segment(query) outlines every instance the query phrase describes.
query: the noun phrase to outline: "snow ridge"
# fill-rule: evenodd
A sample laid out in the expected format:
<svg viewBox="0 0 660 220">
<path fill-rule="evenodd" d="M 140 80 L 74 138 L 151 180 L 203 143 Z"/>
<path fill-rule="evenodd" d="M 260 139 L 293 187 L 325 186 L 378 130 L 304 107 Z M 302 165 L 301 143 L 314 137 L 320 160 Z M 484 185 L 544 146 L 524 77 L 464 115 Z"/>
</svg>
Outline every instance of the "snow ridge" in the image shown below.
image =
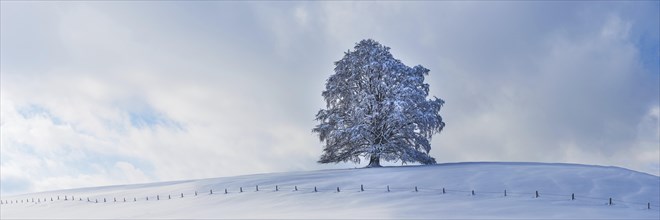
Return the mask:
<svg viewBox="0 0 660 220">
<path fill-rule="evenodd" d="M 601 218 L 660 218 L 660 177 L 621 168 L 573 164 L 475 162 L 442 164 L 429 166 L 413 166 L 360 169 L 346 169 L 264 174 L 196 180 L 62 190 L 27 194 L 0 198 L 4 201 L 18 201 L 20 203 L 2 204 L 0 217 L 5 218 L 397 218 Z"/>
</svg>

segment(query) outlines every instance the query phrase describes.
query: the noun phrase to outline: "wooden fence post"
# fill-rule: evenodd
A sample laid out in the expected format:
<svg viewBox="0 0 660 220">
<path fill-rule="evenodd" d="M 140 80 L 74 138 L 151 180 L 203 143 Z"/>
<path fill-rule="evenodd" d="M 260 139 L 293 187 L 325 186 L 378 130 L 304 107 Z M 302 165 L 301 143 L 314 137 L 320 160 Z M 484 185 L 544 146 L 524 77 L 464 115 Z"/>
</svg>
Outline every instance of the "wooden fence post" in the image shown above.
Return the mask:
<svg viewBox="0 0 660 220">
<path fill-rule="evenodd" d="M 258 190 L 259 192 L 259 188 L 257 184 L 255 187 L 257 192 Z"/>
<path fill-rule="evenodd" d="M 575 197 L 574 193 L 572 193 L 571 198 L 571 200 L 575 200 Z"/>
<path fill-rule="evenodd" d="M 337 189 L 336 189 L 339 194 L 340 190 L 338 186 Z"/>
<path fill-rule="evenodd" d="M 609 205 L 612 205 L 612 198 L 610 196 L 609 201 Z"/>
<path fill-rule="evenodd" d="M 472 190 L 471 193 L 472 196 L 476 195 L 475 194 L 474 190 Z"/>
<path fill-rule="evenodd" d="M 171 199 L 171 195 L 168 194 L 168 199 Z"/>
<path fill-rule="evenodd" d="M 388 184 L 387 187 L 387 192 L 390 192 L 390 188 Z"/>
<path fill-rule="evenodd" d="M 535 191 L 535 198 L 538 198 L 539 196 L 539 195 L 538 191 Z"/>
<path fill-rule="evenodd" d="M 228 192 L 226 188 L 225 188 L 224 192 L 226 193 L 224 194 L 228 194 Z"/>
<path fill-rule="evenodd" d="M 159 200 L 159 195 L 157 195 L 157 200 Z"/>
<path fill-rule="evenodd" d="M 213 194 L 213 192 L 211 188 L 210 190 L 210 194 Z"/>
<path fill-rule="evenodd" d="M 278 191 L 278 185 L 275 186 L 275 191 Z"/>
<path fill-rule="evenodd" d="M 240 189 L 240 193 L 244 192 L 243 191 L 241 186 Z"/>
<path fill-rule="evenodd" d="M 507 194 L 507 190 L 504 190 L 504 195 L 506 198 Z"/>
<path fill-rule="evenodd" d="M 198 194 L 196 190 L 195 192 L 195 196 L 199 195 Z"/>
<path fill-rule="evenodd" d="M 418 192 L 418 189 L 416 185 L 415 188 L 415 192 Z"/>
<path fill-rule="evenodd" d="M 181 198 L 185 197 L 184 196 L 182 192 L 181 194 Z"/>
<path fill-rule="evenodd" d="M 298 191 L 298 190 L 297 186 L 294 186 L 294 190 L 297 191 Z"/>
<path fill-rule="evenodd" d="M 98 199 L 95 199 L 95 203 L 98 203 Z"/>
<path fill-rule="evenodd" d="M 364 191 L 364 188 L 362 184 L 361 185 L 361 191 Z"/>
<path fill-rule="evenodd" d="M 315 185 L 314 190 L 314 192 L 317 192 L 317 189 Z"/>
</svg>

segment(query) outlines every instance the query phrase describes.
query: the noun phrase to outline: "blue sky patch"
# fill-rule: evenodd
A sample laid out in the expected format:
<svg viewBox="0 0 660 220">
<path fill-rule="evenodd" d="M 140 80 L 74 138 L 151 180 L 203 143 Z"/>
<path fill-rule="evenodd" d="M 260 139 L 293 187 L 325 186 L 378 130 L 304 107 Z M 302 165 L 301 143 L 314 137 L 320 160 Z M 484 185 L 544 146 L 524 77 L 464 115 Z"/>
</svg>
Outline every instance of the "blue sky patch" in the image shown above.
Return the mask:
<svg viewBox="0 0 660 220">
<path fill-rule="evenodd" d="M 29 104 L 29 105 L 21 107 L 18 108 L 17 111 L 21 116 L 27 119 L 33 118 L 39 116 L 49 118 L 55 125 L 59 125 L 63 124 L 62 120 L 59 118 L 55 116 L 46 108 L 42 106 L 34 104 Z"/>
<path fill-rule="evenodd" d="M 132 126 L 136 128 L 143 129 L 147 128 L 152 129 L 159 126 L 165 127 L 169 128 L 182 129 L 182 126 L 177 122 L 169 118 L 161 113 L 151 109 L 146 110 L 133 112 L 128 112 L 129 119 Z"/>
</svg>

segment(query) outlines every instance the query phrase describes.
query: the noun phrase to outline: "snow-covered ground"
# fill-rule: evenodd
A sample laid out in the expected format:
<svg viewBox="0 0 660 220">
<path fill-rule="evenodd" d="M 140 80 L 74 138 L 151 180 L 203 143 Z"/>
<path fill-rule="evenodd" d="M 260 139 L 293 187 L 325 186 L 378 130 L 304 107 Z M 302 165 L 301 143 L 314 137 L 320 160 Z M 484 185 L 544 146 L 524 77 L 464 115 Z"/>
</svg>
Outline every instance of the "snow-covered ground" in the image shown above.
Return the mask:
<svg viewBox="0 0 660 220">
<path fill-rule="evenodd" d="M 1 198 L 3 202 L 10 200 L 18 200 L 18 204 L 1 204 L 0 218 L 141 218 L 353 218 L 435 218 L 599 218 L 639 218 L 660 219 L 660 177 L 616 167 L 609 167 L 569 164 L 521 163 L 502 163 L 481 162 L 398 167 L 331 170 L 264 174 L 196 180 L 74 189 L 27 194 Z M 608 205 L 610 196 L 613 200 L 613 205 Z M 575 193 L 575 200 L 571 200 L 571 193 Z M 649 201 L 652 209 L 646 208 Z M 537 190 L 540 196 L 535 199 Z M 359 188 L 362 183 L 364 191 Z"/>
</svg>

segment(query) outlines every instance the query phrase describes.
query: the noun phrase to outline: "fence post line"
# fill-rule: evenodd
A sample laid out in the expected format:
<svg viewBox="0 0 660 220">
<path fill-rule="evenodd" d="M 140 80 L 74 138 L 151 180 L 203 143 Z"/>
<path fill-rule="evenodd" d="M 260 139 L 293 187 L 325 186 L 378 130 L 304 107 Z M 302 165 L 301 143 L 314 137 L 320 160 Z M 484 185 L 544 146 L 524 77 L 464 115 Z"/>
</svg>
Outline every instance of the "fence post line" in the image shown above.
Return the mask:
<svg viewBox="0 0 660 220">
<path fill-rule="evenodd" d="M 104 203 L 107 202 L 105 197 L 104 199 Z"/>
<path fill-rule="evenodd" d="M 647 209 L 650 209 L 650 202 L 648 202 L 647 205 Z"/>
<path fill-rule="evenodd" d="M 471 193 L 472 196 L 476 195 L 475 194 L 474 190 L 472 190 Z"/>
<path fill-rule="evenodd" d="M 339 194 L 340 190 L 338 186 L 337 189 L 336 189 Z"/>
<path fill-rule="evenodd" d="M 444 186 L 442 189 L 442 194 L 445 194 L 446 192 Z"/>
<path fill-rule="evenodd" d="M 259 188 L 257 184 L 255 187 L 257 192 L 258 190 L 259 192 Z"/>
<path fill-rule="evenodd" d="M 505 188 L 504 193 L 505 198 L 507 195 L 507 190 Z"/>
<path fill-rule="evenodd" d="M 195 192 L 195 196 L 199 195 L 198 194 L 196 190 Z"/>
<path fill-rule="evenodd" d="M 418 192 L 418 189 L 416 185 L 415 188 L 415 192 Z"/>
<path fill-rule="evenodd" d="M 157 195 L 157 200 L 159 200 L 159 195 Z"/>
<path fill-rule="evenodd" d="M 210 194 L 213 194 L 213 192 L 211 188 L 210 190 Z"/>
<path fill-rule="evenodd" d="M 182 192 L 181 194 L 181 198 L 185 197 L 184 196 Z"/>
<path fill-rule="evenodd" d="M 572 193 L 571 198 L 571 200 L 575 200 L 575 197 L 574 193 Z"/>
<path fill-rule="evenodd" d="M 87 196 L 87 201 L 90 202 L 89 196 L 88 198 Z"/>
<path fill-rule="evenodd" d="M 314 192 L 317 192 L 317 189 L 315 185 L 314 190 Z"/>
<path fill-rule="evenodd" d="M 390 188 L 388 184 L 387 187 L 387 192 L 390 192 Z"/>
<path fill-rule="evenodd" d="M 225 194 L 229 193 L 228 192 L 226 188 L 224 190 Z"/>
<path fill-rule="evenodd" d="M 240 189 L 241 194 L 243 191 L 241 186 Z"/>
<path fill-rule="evenodd" d="M 364 188 L 362 184 L 361 185 L 361 189 L 359 190 L 364 191 Z"/>
<path fill-rule="evenodd" d="M 609 201 L 609 205 L 612 205 L 612 198 L 610 196 Z"/>
<path fill-rule="evenodd" d="M 535 198 L 538 198 L 539 196 L 539 195 L 538 191 L 535 191 Z"/>
<path fill-rule="evenodd" d="M 294 186 L 295 191 L 299 191 L 298 190 L 297 186 Z"/>
<path fill-rule="evenodd" d="M 275 191 L 278 191 L 278 185 L 275 186 Z"/>
<path fill-rule="evenodd" d="M 168 199 L 171 199 L 171 195 L 168 194 Z"/>
</svg>

